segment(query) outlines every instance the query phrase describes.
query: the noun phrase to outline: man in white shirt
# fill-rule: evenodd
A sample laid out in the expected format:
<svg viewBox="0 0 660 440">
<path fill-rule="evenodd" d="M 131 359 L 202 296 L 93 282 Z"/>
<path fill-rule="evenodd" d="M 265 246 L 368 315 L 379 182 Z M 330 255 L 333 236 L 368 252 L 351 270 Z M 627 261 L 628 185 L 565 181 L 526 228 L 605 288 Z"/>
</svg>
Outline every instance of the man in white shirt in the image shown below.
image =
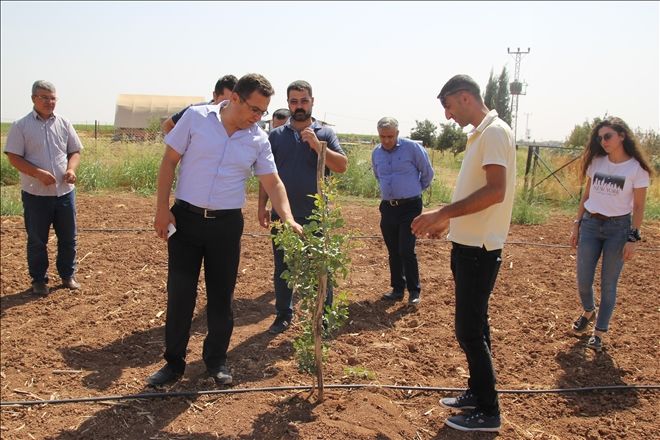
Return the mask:
<svg viewBox="0 0 660 440">
<path fill-rule="evenodd" d="M 488 318 L 488 301 L 500 267 L 502 248 L 509 229 L 515 189 L 516 165 L 514 136 L 509 126 L 484 105 L 479 87 L 473 79 L 466 75 L 456 75 L 447 82 L 438 96 L 445 110 L 445 116 L 464 127 L 470 124 L 475 128 L 469 135 L 464 157 L 451 204 L 421 214 L 412 223 L 412 231 L 419 237 L 438 237 L 449 227 L 448 239 L 452 241 L 451 268 L 455 283 L 456 312 L 455 322 L 457 339 L 467 358 L 470 375 L 466 392 L 459 397 L 441 399 L 442 406 L 464 410 L 471 408 L 472 412 L 450 417 L 445 422 L 448 426 L 464 431 L 498 431 L 501 425 L 492 359 Z"/>
</svg>

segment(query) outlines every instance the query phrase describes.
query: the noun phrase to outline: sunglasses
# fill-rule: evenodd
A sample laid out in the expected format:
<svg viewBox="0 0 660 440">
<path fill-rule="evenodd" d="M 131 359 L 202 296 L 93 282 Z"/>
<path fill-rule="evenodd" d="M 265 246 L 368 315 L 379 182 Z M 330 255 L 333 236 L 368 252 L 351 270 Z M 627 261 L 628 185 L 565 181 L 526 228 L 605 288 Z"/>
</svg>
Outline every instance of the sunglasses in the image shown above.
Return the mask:
<svg viewBox="0 0 660 440">
<path fill-rule="evenodd" d="M 603 136 L 597 136 L 596 139 L 598 143 L 601 143 L 603 140 L 608 141 L 616 134 L 611 132 L 610 132 L 608 133 L 607 133 Z"/>
</svg>

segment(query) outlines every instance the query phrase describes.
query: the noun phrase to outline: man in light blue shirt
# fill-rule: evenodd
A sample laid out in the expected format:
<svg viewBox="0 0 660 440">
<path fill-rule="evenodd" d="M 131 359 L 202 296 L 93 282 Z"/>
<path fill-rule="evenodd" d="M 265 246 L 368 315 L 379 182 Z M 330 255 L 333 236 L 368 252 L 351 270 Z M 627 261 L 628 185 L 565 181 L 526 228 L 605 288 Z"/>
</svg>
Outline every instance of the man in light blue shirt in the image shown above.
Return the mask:
<svg viewBox="0 0 660 440">
<path fill-rule="evenodd" d="M 75 290 L 81 287 L 74 277 L 76 250 L 76 223 L 75 194 L 76 170 L 79 164 L 82 145 L 73 125 L 67 120 L 54 113 L 57 99 L 55 86 L 47 81 L 40 80 L 33 83 L 32 92 L 33 111 L 13 124 L 8 133 L 5 150 L 9 161 L 20 173 L 25 226 L 27 234 L 27 256 L 29 273 L 32 279 L 32 292 L 42 297 L 49 294 L 47 269 L 48 263 L 47 244 L 51 223 L 59 240 L 56 266 L 64 287 Z"/>
<path fill-rule="evenodd" d="M 207 297 L 207 317 L 208 333 L 203 346 L 203 359 L 209 375 L 220 385 L 231 384 L 232 377 L 226 362 L 228 348 L 234 324 L 232 306 L 240 255 L 240 241 L 243 229 L 242 207 L 245 202 L 245 183 L 253 171 L 283 219 L 299 232 L 303 230 L 293 219 L 285 189 L 278 175 L 267 136 L 256 124 L 266 112 L 273 90 L 267 79 L 257 74 L 247 74 L 239 80 L 229 99 L 217 105 L 195 106 L 189 108 L 175 127 L 164 139 L 167 145 L 159 173 L 156 211 L 154 227 L 158 236 L 168 242 L 168 292 L 164 359 L 168 363 L 146 380 L 150 385 L 157 386 L 177 381 L 184 374 L 186 353 L 202 261 L 204 262 Z M 180 164 L 174 204 L 170 210 L 169 197 L 176 167 Z"/>
<path fill-rule="evenodd" d="M 418 265 L 415 249 L 416 239 L 411 230 L 412 220 L 422 212 L 422 192 L 431 184 L 434 174 L 428 155 L 422 146 L 408 139 L 399 137 L 398 121 L 390 117 L 385 117 L 378 121 L 377 128 L 381 143 L 372 151 L 372 167 L 380 188 L 382 200 L 379 209 L 381 213 L 380 227 L 388 251 L 391 283 L 392 291 L 383 295 L 383 300 L 398 301 L 403 299 L 406 286 L 409 293 L 409 305 L 419 305 L 421 288 Z"/>
</svg>

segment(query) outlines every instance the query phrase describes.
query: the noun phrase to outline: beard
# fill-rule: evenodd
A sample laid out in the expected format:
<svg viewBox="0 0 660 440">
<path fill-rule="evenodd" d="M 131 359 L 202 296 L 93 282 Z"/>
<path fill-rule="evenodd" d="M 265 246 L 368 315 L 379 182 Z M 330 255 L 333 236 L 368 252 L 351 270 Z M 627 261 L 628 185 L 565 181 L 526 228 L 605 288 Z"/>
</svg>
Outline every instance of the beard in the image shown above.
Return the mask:
<svg viewBox="0 0 660 440">
<path fill-rule="evenodd" d="M 311 118 L 312 114 L 311 109 L 308 113 L 303 109 L 298 109 L 291 115 L 292 119 L 296 121 L 305 121 Z"/>
</svg>

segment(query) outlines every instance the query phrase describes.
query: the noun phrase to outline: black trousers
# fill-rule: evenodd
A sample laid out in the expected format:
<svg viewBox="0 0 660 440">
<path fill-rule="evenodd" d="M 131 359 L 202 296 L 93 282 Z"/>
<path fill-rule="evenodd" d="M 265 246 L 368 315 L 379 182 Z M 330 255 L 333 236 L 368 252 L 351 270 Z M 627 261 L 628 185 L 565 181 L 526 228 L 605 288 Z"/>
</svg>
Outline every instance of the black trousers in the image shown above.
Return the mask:
<svg viewBox="0 0 660 440">
<path fill-rule="evenodd" d="M 168 273 L 167 288 L 168 294 L 164 358 L 175 371 L 183 373 L 186 364 L 185 360 L 193 313 L 196 302 L 198 281 L 202 262 L 204 263 L 207 298 L 207 320 L 208 332 L 203 345 L 203 358 L 208 370 L 215 370 L 226 362 L 226 356 L 234 325 L 232 303 L 240 256 L 240 242 L 243 229 L 243 217 L 240 209 L 225 210 L 217 214 L 215 218 L 205 218 L 200 214 L 194 213 L 179 205 L 173 205 L 172 211 L 176 219 L 176 231 L 168 241 Z"/>
<path fill-rule="evenodd" d="M 387 201 L 382 201 L 379 208 L 381 215 L 380 227 L 388 251 L 391 285 L 394 292 L 402 294 L 406 286 L 409 292 L 416 291 L 421 291 L 417 258 L 415 251 L 416 238 L 411 229 L 412 220 L 421 213 L 423 204 L 421 198 L 396 206 L 391 206 Z"/>
<path fill-rule="evenodd" d="M 481 410 L 488 415 L 500 414 L 497 394 L 495 388 L 496 378 L 491 355 L 491 344 L 488 319 L 488 302 L 498 274 L 501 263 L 501 249 L 489 251 L 483 248 L 464 246 L 454 242 L 451 254 L 451 268 L 455 283 L 455 330 L 457 339 L 467 358 L 470 376 L 467 387 L 477 396 L 477 409 Z"/>
</svg>

